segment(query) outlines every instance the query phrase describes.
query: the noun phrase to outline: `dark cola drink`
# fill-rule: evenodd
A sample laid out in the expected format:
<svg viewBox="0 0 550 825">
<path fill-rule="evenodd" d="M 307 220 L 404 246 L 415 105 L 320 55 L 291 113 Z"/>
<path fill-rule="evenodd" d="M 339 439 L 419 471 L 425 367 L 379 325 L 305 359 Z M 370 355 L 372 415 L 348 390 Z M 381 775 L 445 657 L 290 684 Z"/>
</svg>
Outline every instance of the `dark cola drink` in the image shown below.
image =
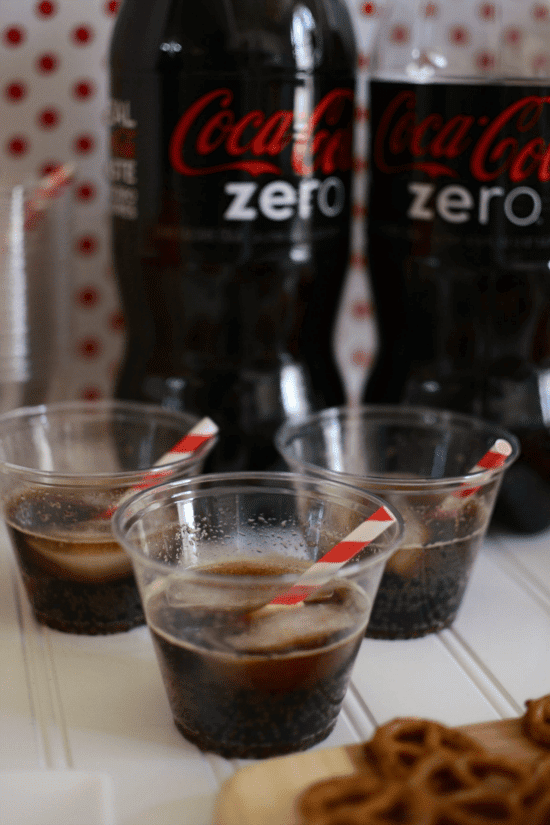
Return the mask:
<svg viewBox="0 0 550 825">
<path fill-rule="evenodd" d="M 523 454 L 506 475 L 495 513 L 501 524 L 516 531 L 535 532 L 550 525 L 550 82 L 547 44 L 542 41 L 540 25 L 527 34 L 519 3 L 505 1 L 480 20 L 471 3 L 468 33 L 473 50 L 470 63 L 450 45 L 452 5 L 423 3 L 413 9 L 396 2 L 380 29 L 370 85 L 371 112 L 368 253 L 379 328 L 379 354 L 364 397 L 371 402 L 407 402 L 468 412 L 499 423 L 519 436 Z M 410 37 L 401 50 L 392 47 L 392 34 L 398 27 Z"/>
<path fill-rule="evenodd" d="M 147 618 L 175 724 L 182 734 L 205 751 L 212 751 L 229 758 L 264 758 L 306 749 L 326 738 L 334 727 L 343 701 L 371 607 L 363 590 L 352 582 L 339 582 L 330 590 L 296 606 L 259 610 L 271 597 L 262 594 L 261 576 L 306 569 L 281 558 L 277 565 L 245 560 L 223 563 L 207 569 L 209 573 L 257 577 L 256 604 L 244 604 L 237 591 L 232 595 L 226 583 L 217 594 L 211 584 L 202 592 L 191 584 L 179 589 L 176 576 L 168 577 L 162 590 L 154 586 L 145 601 Z"/>
<path fill-rule="evenodd" d="M 214 418 L 220 427 L 220 441 L 209 462 L 209 469 L 263 469 L 277 462 L 272 434 L 285 417 L 344 401 L 343 389 L 333 356 L 331 334 L 348 258 L 352 137 L 355 75 L 355 44 L 348 13 L 342 0 L 313 0 L 306 6 L 283 0 L 209 0 L 200 4 L 172 0 L 124 0 L 115 27 L 111 50 L 111 184 L 115 268 L 125 315 L 127 346 L 116 389 L 118 397 L 147 400 Z"/>
<path fill-rule="evenodd" d="M 6 505 L 5 519 L 23 581 L 35 615 L 39 622 L 64 632 L 92 635 L 126 631 L 145 622 L 142 606 L 129 557 L 119 544 L 113 540 L 108 522 L 103 516 L 112 499 L 106 496 L 102 502 L 96 495 L 92 501 L 79 500 L 72 494 L 30 490 L 19 495 Z"/>
<path fill-rule="evenodd" d="M 398 495 L 399 510 L 406 524 L 404 541 L 388 561 L 375 600 L 366 633 L 369 638 L 388 639 L 410 639 L 441 631 L 454 623 L 468 584 L 474 563 L 484 538 L 494 493 L 490 485 L 488 489 L 478 491 L 474 498 L 464 500 L 438 495 Z"/>
</svg>

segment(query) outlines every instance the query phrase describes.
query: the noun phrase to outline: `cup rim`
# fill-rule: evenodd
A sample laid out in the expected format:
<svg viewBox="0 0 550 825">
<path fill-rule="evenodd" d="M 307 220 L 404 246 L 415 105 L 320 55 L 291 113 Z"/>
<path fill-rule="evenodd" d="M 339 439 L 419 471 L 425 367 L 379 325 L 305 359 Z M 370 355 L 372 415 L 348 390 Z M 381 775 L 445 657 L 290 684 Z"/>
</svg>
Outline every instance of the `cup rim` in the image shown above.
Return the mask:
<svg viewBox="0 0 550 825">
<path fill-rule="evenodd" d="M 172 501 L 191 500 L 196 497 L 197 487 L 204 485 L 202 497 L 214 495 L 215 489 L 230 482 L 224 489 L 245 492 L 266 492 L 266 487 L 262 483 L 272 482 L 274 492 L 276 483 L 286 485 L 285 492 L 291 493 L 293 484 L 314 487 L 322 485 L 327 497 L 329 489 L 339 493 L 343 504 L 354 502 L 356 511 L 361 511 L 366 519 L 380 506 L 387 508 L 394 515 L 396 534 L 387 548 L 381 549 L 374 555 L 359 561 L 351 560 L 333 574 L 332 578 L 357 576 L 360 572 L 380 563 L 384 564 L 399 546 L 404 534 L 403 518 L 397 509 L 374 493 L 337 479 L 324 479 L 307 474 L 281 471 L 242 471 L 236 472 L 202 474 L 188 478 L 172 479 L 137 493 L 123 502 L 116 510 L 111 521 L 111 528 L 116 540 L 125 548 L 133 563 L 135 558 L 146 563 L 147 567 L 165 575 L 179 571 L 174 565 L 151 559 L 127 540 L 126 530 L 139 519 L 139 512 L 133 512 L 145 502 L 145 510 L 156 509 L 169 499 L 171 490 L 179 487 L 179 496 Z M 244 575 L 227 577 L 216 574 L 210 576 L 202 571 L 186 568 L 185 575 L 197 577 L 202 581 L 220 582 L 226 579 L 246 583 L 258 582 L 257 577 Z M 287 573 L 271 576 L 262 576 L 262 583 L 290 583 L 296 580 L 296 573 Z M 360 502 L 366 499 L 375 506 L 372 510 Z"/>
<path fill-rule="evenodd" d="M 84 473 L 66 472 L 54 470 L 44 470 L 31 466 L 0 459 L 0 472 L 11 473 L 14 477 L 29 478 L 39 484 L 55 486 L 65 486 L 69 484 L 91 486 L 107 481 L 110 485 L 131 486 L 146 475 L 151 479 L 163 479 L 168 472 L 180 471 L 193 466 L 207 456 L 218 440 L 219 435 L 215 434 L 190 455 L 163 465 L 147 467 L 140 469 L 108 471 L 93 471 Z M 146 402 L 114 399 L 101 399 L 99 400 L 70 400 L 20 407 L 0 414 L 0 439 L 3 425 L 51 414 L 77 412 L 84 416 L 97 414 L 98 418 L 112 412 L 127 412 L 134 416 L 152 416 L 183 424 L 183 434 L 202 419 L 193 413 L 179 411 Z"/>
<path fill-rule="evenodd" d="M 484 431 L 509 442 L 512 450 L 505 460 L 502 466 L 456 476 L 448 476 L 441 478 L 424 476 L 410 477 L 395 475 L 375 474 L 363 475 L 328 469 L 300 459 L 301 472 L 310 473 L 318 477 L 344 480 L 349 484 L 356 485 L 360 481 L 362 485 L 375 484 L 374 492 L 383 482 L 391 483 L 392 491 L 409 491 L 429 489 L 433 491 L 456 488 L 467 482 L 476 485 L 483 486 L 495 476 L 502 474 L 513 464 L 520 454 L 520 442 L 514 434 L 497 424 L 479 417 L 446 409 L 411 405 L 389 404 L 365 404 L 352 406 L 336 406 L 285 421 L 277 430 L 274 438 L 275 446 L 282 458 L 289 463 L 295 460 L 289 452 L 288 444 L 302 431 L 313 424 L 321 426 L 327 420 L 335 421 L 344 417 L 351 419 L 360 419 L 364 417 L 389 419 L 393 417 L 406 426 L 407 417 L 421 423 L 436 423 L 440 425 L 457 423 L 478 431 Z"/>
</svg>

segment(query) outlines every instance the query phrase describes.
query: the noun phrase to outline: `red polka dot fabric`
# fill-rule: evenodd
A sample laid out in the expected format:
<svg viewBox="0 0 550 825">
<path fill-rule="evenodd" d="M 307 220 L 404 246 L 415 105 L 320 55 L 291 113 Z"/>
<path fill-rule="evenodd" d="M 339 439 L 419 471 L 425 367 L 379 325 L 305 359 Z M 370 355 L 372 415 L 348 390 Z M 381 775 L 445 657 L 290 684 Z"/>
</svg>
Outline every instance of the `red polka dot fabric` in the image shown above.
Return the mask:
<svg viewBox="0 0 550 825">
<path fill-rule="evenodd" d="M 124 329 L 111 262 L 109 245 L 108 186 L 105 174 L 107 151 L 106 111 L 108 90 L 107 55 L 110 36 L 119 3 L 107 0 L 2 0 L 0 6 L 0 179 L 12 183 L 40 178 L 61 163 L 72 162 L 76 164 L 71 251 L 71 315 L 67 320 L 71 334 L 63 387 L 60 391 L 67 397 L 101 398 L 111 394 L 117 366 L 122 350 Z"/>
<path fill-rule="evenodd" d="M 59 164 L 70 161 L 76 163 L 72 252 L 71 339 L 65 397 L 101 398 L 111 394 L 123 344 L 124 327 L 110 255 L 107 179 L 105 173 L 108 149 L 106 119 L 108 89 L 107 56 L 110 36 L 120 0 L 0 0 L 0 179 L 12 183 L 42 176 Z M 368 279 L 368 263 L 364 243 L 366 168 L 366 148 L 369 116 L 367 94 L 367 80 L 374 34 L 384 5 L 383 0 L 347 0 L 358 39 L 359 96 L 357 104 L 353 224 L 351 257 L 335 335 L 336 350 L 351 404 L 359 401 L 376 348 L 376 329 Z M 482 22 L 492 19 L 497 12 L 497 3 L 471 0 L 455 4 L 446 0 L 425 0 L 421 12 L 437 24 L 437 37 L 445 37 L 451 48 L 482 71 L 491 69 L 495 56 L 477 42 Z M 505 33 L 510 43 L 529 36 L 529 26 L 550 25 L 549 3 L 515 0 L 523 18 Z M 410 21 L 396 22 L 388 35 L 387 49 L 395 49 L 397 59 L 411 37 Z M 547 54 L 532 54 L 532 66 L 539 69 L 547 62 Z M 420 6 L 411 0 L 410 8 Z"/>
</svg>

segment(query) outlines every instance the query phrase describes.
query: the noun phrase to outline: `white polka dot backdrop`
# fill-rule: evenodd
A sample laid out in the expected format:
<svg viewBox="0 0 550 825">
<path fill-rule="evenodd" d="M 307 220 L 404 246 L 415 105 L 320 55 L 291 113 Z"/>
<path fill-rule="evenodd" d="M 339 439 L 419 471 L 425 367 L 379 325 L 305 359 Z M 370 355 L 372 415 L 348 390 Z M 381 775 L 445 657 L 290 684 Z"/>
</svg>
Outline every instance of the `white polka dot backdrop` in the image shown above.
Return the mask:
<svg viewBox="0 0 550 825">
<path fill-rule="evenodd" d="M 68 398 L 79 397 L 96 398 L 111 395 L 115 371 L 122 351 L 123 326 L 111 264 L 108 211 L 108 188 L 105 170 L 107 151 L 106 109 L 108 92 L 107 57 L 109 38 L 118 6 L 117 0 L 3 0 L 0 4 L 0 178 L 11 184 L 41 177 L 60 163 L 73 162 L 76 168 L 73 190 L 74 207 L 72 211 L 71 242 L 70 350 L 67 354 L 66 380 L 59 392 Z"/>
<path fill-rule="evenodd" d="M 106 120 L 108 88 L 107 53 L 112 28 L 120 0 L 0 0 L 0 178 L 12 183 L 42 176 L 58 164 L 70 161 L 76 164 L 72 237 L 71 347 L 68 357 L 70 367 L 63 391 L 65 397 L 101 397 L 110 395 L 123 344 L 123 322 L 111 263 L 106 168 L 108 146 Z M 358 403 L 376 347 L 376 329 L 368 282 L 368 264 L 364 243 L 366 168 L 366 146 L 368 134 L 367 78 L 373 38 L 384 3 L 347 0 L 358 39 L 359 94 L 356 117 L 356 132 L 353 235 L 349 272 L 342 298 L 335 340 L 339 363 L 345 377 L 349 401 Z M 409 6 L 434 22 L 434 37 L 446 38 L 459 64 L 473 65 L 480 71 L 491 69 L 495 57 L 484 37 L 484 27 L 498 12 L 498 3 L 469 0 L 426 0 L 422 5 L 410 0 Z M 507 37 L 511 47 L 528 36 L 532 26 L 550 25 L 549 4 L 516 0 L 517 18 L 508 25 Z M 392 27 L 385 47 L 394 51 L 397 63 L 408 41 L 414 14 Z M 546 69 L 549 55 L 535 51 L 530 56 L 534 72 Z"/>
</svg>

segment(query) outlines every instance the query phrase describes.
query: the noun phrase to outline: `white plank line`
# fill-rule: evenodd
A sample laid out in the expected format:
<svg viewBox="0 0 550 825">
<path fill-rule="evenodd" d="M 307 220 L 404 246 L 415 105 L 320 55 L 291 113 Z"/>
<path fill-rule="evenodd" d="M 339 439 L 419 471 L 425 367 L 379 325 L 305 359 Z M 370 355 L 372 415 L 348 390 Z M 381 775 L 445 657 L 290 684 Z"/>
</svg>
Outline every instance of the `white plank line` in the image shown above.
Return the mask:
<svg viewBox="0 0 550 825">
<path fill-rule="evenodd" d="M 233 759 L 231 760 L 225 759 L 213 753 L 208 752 L 203 754 L 211 769 L 218 787 L 219 788 L 227 778 L 228 778 L 241 766 L 239 760 Z"/>
<path fill-rule="evenodd" d="M 514 550 L 513 546 L 506 542 L 497 540 L 485 551 L 492 561 L 529 593 L 542 609 L 550 613 L 550 587 L 534 572 L 524 562 L 521 557 L 521 553 Z M 549 551 L 545 547 L 545 552 Z"/>
<path fill-rule="evenodd" d="M 28 678 L 29 698 L 33 710 L 34 722 L 36 729 L 41 767 L 51 769 L 72 768 L 73 764 L 67 735 L 64 722 L 48 635 L 51 631 L 36 622 L 19 576 L 17 583 L 19 594 L 19 603 L 21 607 L 21 622 Z"/>
<path fill-rule="evenodd" d="M 0 768 L 5 769 L 25 769 L 28 765 L 39 766 L 42 762 L 42 744 L 40 734 L 35 722 L 35 710 L 32 696 L 28 687 L 29 661 L 29 653 L 26 647 L 23 631 L 21 598 L 17 579 L 10 556 L 0 546 L 0 648 L 2 652 L 2 658 L 0 662 Z"/>
<path fill-rule="evenodd" d="M 51 642 L 51 635 L 56 632 L 42 627 L 44 662 L 47 678 L 50 715 L 50 748 L 55 767 L 61 767 L 74 768 L 74 762 L 70 745 L 70 739 L 64 714 L 62 700 Z"/>
<path fill-rule="evenodd" d="M 491 680 L 506 704 L 522 712 L 525 700 L 547 693 L 550 675 L 548 656 L 550 633 L 550 612 L 546 601 L 527 587 L 524 579 L 515 575 L 515 570 L 507 566 L 500 551 L 483 551 L 476 561 L 474 573 L 468 587 L 453 630 L 479 668 L 478 674 L 483 669 L 487 677 L 486 687 Z M 546 550 L 546 567 L 550 565 Z"/>
<path fill-rule="evenodd" d="M 349 687 L 345 699 L 342 711 L 347 717 L 350 725 L 357 733 L 357 737 L 359 741 L 365 741 L 371 738 L 377 726 L 374 716 L 359 692 L 355 687 L 352 682 Z"/>
<path fill-rule="evenodd" d="M 474 684 L 501 718 L 509 718 L 522 714 L 522 709 L 496 677 L 469 646 L 461 635 L 455 628 L 451 628 L 440 633 L 438 637 L 458 665 Z"/>
<path fill-rule="evenodd" d="M 34 693 L 31 688 L 32 681 L 31 674 L 34 666 L 32 654 L 29 648 L 29 642 L 24 630 L 25 626 L 24 612 L 27 607 L 23 605 L 26 597 L 22 590 L 19 578 L 13 567 L 10 571 L 12 580 L 12 587 L 17 620 L 20 634 L 22 654 L 26 677 L 27 695 L 32 726 L 35 740 L 38 763 L 41 767 L 45 767 L 45 746 L 42 728 L 38 722 L 39 716 Z"/>
</svg>

